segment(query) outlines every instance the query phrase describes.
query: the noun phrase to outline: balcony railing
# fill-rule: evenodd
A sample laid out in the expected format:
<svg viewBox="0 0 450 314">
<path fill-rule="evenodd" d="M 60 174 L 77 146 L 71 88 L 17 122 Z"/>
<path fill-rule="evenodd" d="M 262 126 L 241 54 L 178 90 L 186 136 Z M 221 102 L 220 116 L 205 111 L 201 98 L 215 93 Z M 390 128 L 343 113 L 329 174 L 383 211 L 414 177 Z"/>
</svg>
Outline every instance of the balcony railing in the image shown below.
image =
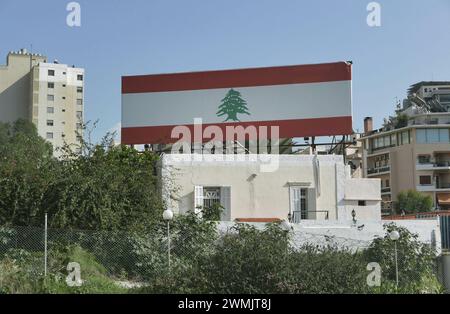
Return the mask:
<svg viewBox="0 0 450 314">
<path fill-rule="evenodd" d="M 390 166 L 388 166 L 390 165 L 376 168 L 369 168 L 368 170 L 368 174 L 375 174 L 379 173 L 388 172 L 390 171 Z"/>
<path fill-rule="evenodd" d="M 295 223 L 299 223 L 303 220 L 311 220 L 313 219 L 309 218 L 309 213 L 324 213 L 325 219 L 326 220 L 330 219 L 329 218 L 329 211 L 325 210 L 320 210 L 316 211 L 293 211 L 290 220 L 290 222 Z"/>
<path fill-rule="evenodd" d="M 440 182 L 442 183 L 437 184 L 437 188 L 440 189 L 450 189 L 450 183 L 444 182 Z"/>
<path fill-rule="evenodd" d="M 381 189 L 381 193 L 390 193 L 391 192 L 391 188 L 389 187 L 382 187 Z"/>
<path fill-rule="evenodd" d="M 444 161 L 446 162 L 419 162 L 417 168 L 422 169 L 420 168 L 426 169 L 424 168 L 429 169 L 443 167 L 450 167 L 450 162 L 448 161 Z"/>
</svg>

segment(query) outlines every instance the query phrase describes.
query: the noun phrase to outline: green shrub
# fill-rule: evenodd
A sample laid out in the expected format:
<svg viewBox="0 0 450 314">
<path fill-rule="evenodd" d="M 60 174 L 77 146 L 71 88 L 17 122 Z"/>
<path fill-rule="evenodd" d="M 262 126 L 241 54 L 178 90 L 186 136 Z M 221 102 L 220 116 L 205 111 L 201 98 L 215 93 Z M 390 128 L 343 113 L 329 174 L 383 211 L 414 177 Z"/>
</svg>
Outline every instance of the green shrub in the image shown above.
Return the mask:
<svg viewBox="0 0 450 314">
<path fill-rule="evenodd" d="M 423 194 L 414 190 L 408 190 L 407 192 L 403 191 L 399 193 L 397 197 L 396 208 L 399 215 L 403 210 L 407 214 L 411 214 L 422 212 L 428 212 L 432 209 L 433 205 L 433 201 L 430 195 L 423 195 Z"/>
<path fill-rule="evenodd" d="M 399 288 L 402 291 L 412 291 L 419 293 L 432 290 L 436 292 L 440 291 L 441 287 L 437 281 L 435 273 L 437 268 L 436 261 L 436 252 L 430 245 L 423 243 L 418 240 L 418 235 L 411 233 L 408 229 L 398 226 L 393 223 L 384 226 L 386 233 L 385 237 L 376 238 L 371 244 L 364 254 L 367 262 L 375 262 L 379 263 L 382 269 L 382 281 L 386 285 L 382 287 L 387 291 L 395 291 L 390 288 L 396 280 L 396 276 L 394 244 L 388 235 L 393 230 L 399 231 L 400 237 L 397 241 Z"/>
</svg>

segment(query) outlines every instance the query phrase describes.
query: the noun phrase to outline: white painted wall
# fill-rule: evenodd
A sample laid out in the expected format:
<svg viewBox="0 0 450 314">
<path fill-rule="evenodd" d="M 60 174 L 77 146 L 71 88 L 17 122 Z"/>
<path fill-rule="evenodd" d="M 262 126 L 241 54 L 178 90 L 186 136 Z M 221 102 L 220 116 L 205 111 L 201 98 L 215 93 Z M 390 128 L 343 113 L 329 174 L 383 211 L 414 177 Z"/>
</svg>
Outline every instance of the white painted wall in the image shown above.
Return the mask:
<svg viewBox="0 0 450 314">
<path fill-rule="evenodd" d="M 312 221 L 314 220 L 303 221 L 298 224 L 292 224 L 293 230 L 293 242 L 295 246 L 299 247 L 304 244 L 312 244 L 316 245 L 325 244 L 333 244 L 339 247 L 354 250 L 366 248 L 376 237 L 384 237 L 386 233 L 382 226 L 393 222 L 399 226 L 405 227 L 411 232 L 417 234 L 419 241 L 429 244 L 435 243 L 438 256 L 441 252 L 441 242 L 439 221 L 436 219 L 431 220 L 403 220 L 376 222 L 369 220 L 357 220 L 357 224 L 339 221 Z M 233 225 L 231 222 L 221 222 L 218 229 L 222 232 L 230 232 Z M 262 223 L 250 223 L 260 229 L 266 226 Z"/>
<path fill-rule="evenodd" d="M 271 218 L 286 219 L 290 210 L 289 186 L 294 185 L 299 185 L 315 190 L 317 186 L 314 177 L 313 163 L 314 155 L 277 155 L 279 166 L 277 170 L 272 172 L 261 172 L 261 162 L 253 155 L 246 155 L 240 156 L 243 160 L 226 161 L 224 157 L 222 161 L 209 161 L 201 160 L 202 155 L 164 155 L 161 161 L 163 198 L 167 201 L 167 206 L 177 213 L 184 213 L 194 208 L 194 186 L 231 187 L 231 220 L 238 218 Z M 308 200 L 308 210 L 328 211 L 329 220 L 351 221 L 351 209 L 357 210 L 357 217 L 381 221 L 379 180 L 365 179 L 358 179 L 359 187 L 352 195 L 362 200 L 366 200 L 368 206 L 360 208 L 354 204 L 354 200 L 345 200 L 345 187 L 349 185 L 348 189 L 355 186 L 343 162 L 342 156 L 330 155 L 323 156 L 319 155 L 320 175 L 320 192 L 315 200 Z M 317 213 L 317 219 L 325 219 L 325 214 Z"/>
</svg>

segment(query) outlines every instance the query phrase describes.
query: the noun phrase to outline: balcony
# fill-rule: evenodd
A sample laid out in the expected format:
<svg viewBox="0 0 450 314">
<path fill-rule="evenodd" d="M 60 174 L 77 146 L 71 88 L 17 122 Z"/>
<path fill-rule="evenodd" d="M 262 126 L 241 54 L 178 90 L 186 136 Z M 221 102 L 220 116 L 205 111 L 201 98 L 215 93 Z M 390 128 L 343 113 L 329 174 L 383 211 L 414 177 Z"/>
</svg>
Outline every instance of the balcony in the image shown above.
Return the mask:
<svg viewBox="0 0 450 314">
<path fill-rule="evenodd" d="M 437 184 L 427 185 L 420 185 L 416 186 L 416 190 L 420 192 L 450 192 L 450 182 L 441 182 Z"/>
<path fill-rule="evenodd" d="M 450 163 L 449 161 L 445 161 L 443 162 L 436 162 L 424 163 L 420 163 L 416 165 L 416 168 L 418 171 L 423 170 L 421 171 L 440 170 L 450 170 Z"/>
<path fill-rule="evenodd" d="M 381 193 L 382 195 L 386 195 L 391 194 L 391 188 L 389 187 L 382 187 L 381 189 Z"/>
<path fill-rule="evenodd" d="M 368 174 L 368 176 L 372 176 L 389 173 L 390 171 L 390 166 L 388 165 L 386 166 L 384 166 L 376 168 L 368 168 L 367 172 Z"/>
</svg>

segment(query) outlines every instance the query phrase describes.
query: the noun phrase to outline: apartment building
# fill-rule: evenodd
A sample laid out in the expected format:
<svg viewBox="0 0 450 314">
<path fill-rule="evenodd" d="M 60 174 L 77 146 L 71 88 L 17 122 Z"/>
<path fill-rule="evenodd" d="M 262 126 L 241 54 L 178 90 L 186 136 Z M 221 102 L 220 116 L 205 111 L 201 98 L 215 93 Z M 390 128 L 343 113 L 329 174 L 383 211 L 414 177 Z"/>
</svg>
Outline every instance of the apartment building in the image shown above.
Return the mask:
<svg viewBox="0 0 450 314">
<path fill-rule="evenodd" d="M 52 143 L 54 148 L 60 147 L 65 143 L 72 145 L 79 143 L 82 132 L 82 127 L 84 112 L 84 69 L 60 63 L 56 60 L 52 63 L 47 62 L 47 57 L 39 54 L 32 54 L 23 49 L 16 52 L 12 51 L 7 56 L 7 64 L 0 67 L 0 122 L 13 122 L 20 118 L 30 120 L 36 125 L 39 135 Z M 55 155 L 59 155 L 56 150 Z"/>
<path fill-rule="evenodd" d="M 391 210 L 391 202 L 396 200 L 399 193 L 406 190 L 415 190 L 432 197 L 435 208 L 444 209 L 450 209 L 450 113 L 430 113 L 410 117 L 408 126 L 387 131 L 374 131 L 370 130 L 371 118 L 365 118 L 365 135 L 360 139 L 363 143 L 363 172 L 365 178 L 380 178 L 381 184 L 382 210 L 387 213 Z"/>
<path fill-rule="evenodd" d="M 392 202 L 396 200 L 399 193 L 406 190 L 415 190 L 432 197 L 435 209 L 450 209 L 450 82 L 420 82 L 411 86 L 402 107 L 398 107 L 397 114 L 407 116 L 406 120 L 400 125 L 395 117 L 386 123 L 381 130 L 373 130 L 373 118 L 367 117 L 364 121 L 364 134 L 361 138 L 363 161 L 363 176 L 367 178 L 379 178 L 381 183 L 382 211 L 387 214 L 391 212 Z"/>
</svg>

